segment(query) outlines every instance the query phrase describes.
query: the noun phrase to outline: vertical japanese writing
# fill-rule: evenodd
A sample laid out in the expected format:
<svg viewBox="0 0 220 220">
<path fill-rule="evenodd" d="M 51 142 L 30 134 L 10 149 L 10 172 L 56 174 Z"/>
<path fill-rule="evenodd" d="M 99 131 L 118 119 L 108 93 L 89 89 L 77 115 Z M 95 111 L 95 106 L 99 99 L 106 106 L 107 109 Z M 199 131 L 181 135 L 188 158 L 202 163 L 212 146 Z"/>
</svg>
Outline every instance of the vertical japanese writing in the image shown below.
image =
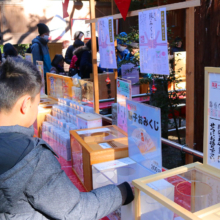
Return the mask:
<svg viewBox="0 0 220 220">
<path fill-rule="evenodd" d="M 110 42 L 113 42 L 112 29 L 112 19 L 109 19 L 108 24 L 109 22 L 109 32 Z"/>
<path fill-rule="evenodd" d="M 166 41 L 165 36 L 165 24 L 164 15 L 164 11 L 161 11 L 161 25 L 162 37 L 162 41 Z"/>
<path fill-rule="evenodd" d="M 152 40 L 154 38 L 153 29 L 153 21 L 154 17 L 152 12 L 150 12 L 149 14 L 149 18 L 150 24 L 149 22 L 150 26 L 150 36 Z"/>
<path fill-rule="evenodd" d="M 211 123 L 210 126 L 210 140 L 209 145 L 210 143 L 210 150 L 209 148 L 210 152 L 210 159 L 213 160 L 214 160 L 215 152 L 215 123 Z"/>
<path fill-rule="evenodd" d="M 218 124 L 218 145 L 217 143 L 218 147 L 218 163 L 220 163 L 220 124 Z"/>
</svg>

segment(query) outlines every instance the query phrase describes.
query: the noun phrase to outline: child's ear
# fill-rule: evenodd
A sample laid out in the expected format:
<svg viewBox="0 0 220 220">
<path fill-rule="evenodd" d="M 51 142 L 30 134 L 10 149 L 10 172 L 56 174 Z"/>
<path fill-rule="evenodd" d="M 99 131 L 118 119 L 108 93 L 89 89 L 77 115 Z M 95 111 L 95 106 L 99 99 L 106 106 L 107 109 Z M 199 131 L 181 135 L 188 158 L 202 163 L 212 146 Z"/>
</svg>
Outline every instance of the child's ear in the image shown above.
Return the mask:
<svg viewBox="0 0 220 220">
<path fill-rule="evenodd" d="M 22 114 L 26 114 L 31 106 L 31 97 L 29 96 L 24 96 L 21 104 L 21 108 L 20 109 Z"/>
</svg>

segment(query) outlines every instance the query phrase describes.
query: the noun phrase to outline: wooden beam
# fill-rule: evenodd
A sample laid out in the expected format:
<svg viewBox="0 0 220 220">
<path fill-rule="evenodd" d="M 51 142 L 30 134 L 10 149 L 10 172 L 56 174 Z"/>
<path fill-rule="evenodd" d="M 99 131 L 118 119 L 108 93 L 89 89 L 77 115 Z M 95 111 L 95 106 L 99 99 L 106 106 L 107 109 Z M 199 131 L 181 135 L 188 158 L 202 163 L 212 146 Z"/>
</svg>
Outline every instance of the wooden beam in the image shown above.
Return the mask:
<svg viewBox="0 0 220 220">
<path fill-rule="evenodd" d="M 162 8 L 166 8 L 167 11 L 174 10 L 189 8 L 193 7 L 200 6 L 200 0 L 190 0 L 186 2 L 183 2 L 172 4 L 165 5 L 143 9 L 139 10 L 133 11 L 128 12 L 127 17 L 138 16 L 139 14 L 139 12 L 155 9 Z M 92 16 L 90 20 L 86 20 L 85 23 L 93 23 L 97 22 L 99 18 L 93 19 Z M 122 18 L 121 14 L 116 14 L 112 16 L 114 20 L 115 19 L 118 19 Z M 102 18 L 106 18 L 110 16 L 104 16 L 106 17 L 102 17 Z"/>
<path fill-rule="evenodd" d="M 134 201 L 135 205 L 135 220 L 140 220 L 141 212 L 141 208 L 140 195 L 140 191 L 139 189 L 135 187 L 134 189 L 135 195 Z"/>
<path fill-rule="evenodd" d="M 194 76 L 195 66 L 194 41 L 194 32 L 195 28 L 194 21 L 194 7 L 193 7 L 186 10 L 186 145 L 190 148 L 194 149 Z M 188 164 L 193 162 L 193 156 L 186 154 L 185 160 L 185 164 Z"/>
<path fill-rule="evenodd" d="M 95 23 L 91 23 L 91 43 L 92 61 L 93 71 L 94 89 L 94 108 L 95 112 L 99 114 L 99 89 L 98 76 L 97 59 L 97 53 L 96 36 L 96 30 Z M 95 0 L 90 0 L 90 15 L 91 19 L 94 19 L 95 17 Z"/>
</svg>

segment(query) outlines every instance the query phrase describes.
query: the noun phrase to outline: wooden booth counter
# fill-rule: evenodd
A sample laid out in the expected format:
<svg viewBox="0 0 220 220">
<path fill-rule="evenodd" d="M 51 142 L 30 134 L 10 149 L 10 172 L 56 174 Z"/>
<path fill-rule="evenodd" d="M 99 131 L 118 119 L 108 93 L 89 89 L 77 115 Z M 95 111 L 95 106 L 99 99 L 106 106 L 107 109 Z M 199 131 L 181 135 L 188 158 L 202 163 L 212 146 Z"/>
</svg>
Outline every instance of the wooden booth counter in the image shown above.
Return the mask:
<svg viewBox="0 0 220 220">
<path fill-rule="evenodd" d="M 135 188 L 135 220 L 144 219 L 158 219 L 191 220 L 208 219 L 212 220 L 216 219 L 220 219 L 220 214 L 219 210 L 220 204 L 220 192 L 219 188 L 220 184 L 220 123 L 219 99 L 220 91 L 220 68 L 205 67 L 205 91 L 204 114 L 204 142 L 203 149 L 204 155 L 203 160 L 203 164 L 197 162 L 163 172 L 157 174 L 132 181 Z M 169 198 L 170 193 L 168 191 L 158 192 L 158 188 L 162 185 L 162 181 L 166 181 L 171 183 L 175 187 L 173 200 Z M 149 205 L 146 201 L 142 200 L 142 191 L 155 201 L 154 206 L 148 213 L 143 213 Z M 178 177 L 178 181 L 173 181 L 173 179 Z M 158 187 L 152 187 L 152 185 L 156 185 Z"/>
<path fill-rule="evenodd" d="M 77 175 L 88 191 L 93 190 L 92 181 L 92 165 L 95 164 L 113 160 L 128 157 L 128 143 L 127 134 L 122 130 L 116 126 L 112 125 L 110 126 L 88 129 L 78 130 L 74 131 L 70 131 L 71 143 L 72 167 L 74 171 Z"/>
</svg>

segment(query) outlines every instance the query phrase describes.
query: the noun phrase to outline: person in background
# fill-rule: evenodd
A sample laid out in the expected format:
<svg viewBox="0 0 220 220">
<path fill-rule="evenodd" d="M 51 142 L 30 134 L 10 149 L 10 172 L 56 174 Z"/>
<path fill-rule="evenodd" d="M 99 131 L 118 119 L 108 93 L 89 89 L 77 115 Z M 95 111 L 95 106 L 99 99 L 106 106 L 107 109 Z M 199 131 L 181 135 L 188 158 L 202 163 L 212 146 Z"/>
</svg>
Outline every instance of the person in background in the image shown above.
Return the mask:
<svg viewBox="0 0 220 220">
<path fill-rule="evenodd" d="M 180 37 L 176 37 L 178 38 L 175 38 L 175 45 L 173 48 L 172 46 L 171 55 L 173 55 L 173 53 L 177 52 L 181 52 L 185 50 L 183 49 L 182 44 L 182 39 Z"/>
<path fill-rule="evenodd" d="M 50 73 L 54 73 L 62 75 L 65 75 L 64 66 L 64 59 L 62 55 L 58 55 L 59 54 L 55 55 L 55 56 L 51 64 L 52 66 L 50 72 Z"/>
<path fill-rule="evenodd" d="M 133 201 L 134 197 L 132 190 L 129 184 L 125 182 L 117 186 L 113 184 L 98 188 L 89 192 L 80 192 L 74 185 L 62 169 L 57 159 L 57 155 L 45 141 L 39 138 L 33 138 L 34 130 L 32 125 L 35 121 L 38 113 L 38 105 L 40 101 L 40 93 L 42 85 L 41 76 L 35 65 L 25 60 L 20 59 L 14 60 L 9 57 L 2 65 L 0 69 L 0 168 L 0 219 L 5 219 L 10 220 L 15 219 L 20 220 L 24 219 L 39 220 L 55 219 L 76 220 L 98 220 L 118 209 L 123 205 L 126 205 Z"/>
<path fill-rule="evenodd" d="M 77 58 L 76 64 L 74 65 L 79 68 L 80 72 L 80 77 L 83 78 L 90 78 L 90 74 L 93 73 L 92 61 L 91 44 L 91 38 L 85 45 L 85 46 L 80 47 L 73 51 L 73 56 L 76 56 Z M 97 51 L 99 51 L 98 37 L 96 37 Z M 103 73 L 103 69 L 99 67 L 98 68 L 98 73 Z"/>
<path fill-rule="evenodd" d="M 44 63 L 44 77 L 46 77 L 46 73 L 49 72 L 50 72 L 51 66 L 51 61 L 49 53 L 48 45 L 49 39 L 50 30 L 49 30 L 48 26 L 42 23 L 38 23 L 40 24 L 37 24 L 39 35 L 32 41 L 31 52 L 33 56 L 33 61 L 36 66 L 36 61 L 43 61 Z"/>
<path fill-rule="evenodd" d="M 116 58 L 117 56 L 117 65 L 119 65 L 125 58 L 130 52 L 129 51 L 127 48 L 127 45 L 125 41 L 127 36 L 128 35 L 124 32 L 122 32 L 118 35 L 122 38 L 125 38 L 125 40 L 119 39 L 117 39 Z M 119 67 L 118 70 L 118 76 L 121 76 L 121 67 Z"/>
<path fill-rule="evenodd" d="M 3 48 L 4 54 L 4 56 L 5 58 L 10 57 L 17 57 L 18 55 L 17 51 L 12 44 L 8 43 L 6 43 Z"/>
<path fill-rule="evenodd" d="M 84 33 L 80 31 L 76 31 L 78 32 L 75 32 L 74 37 L 74 41 L 73 45 L 69 46 L 66 52 L 65 58 L 65 62 L 68 64 L 72 63 L 71 62 L 71 60 L 73 56 L 73 51 L 79 47 L 82 46 L 84 46 Z"/>
</svg>

